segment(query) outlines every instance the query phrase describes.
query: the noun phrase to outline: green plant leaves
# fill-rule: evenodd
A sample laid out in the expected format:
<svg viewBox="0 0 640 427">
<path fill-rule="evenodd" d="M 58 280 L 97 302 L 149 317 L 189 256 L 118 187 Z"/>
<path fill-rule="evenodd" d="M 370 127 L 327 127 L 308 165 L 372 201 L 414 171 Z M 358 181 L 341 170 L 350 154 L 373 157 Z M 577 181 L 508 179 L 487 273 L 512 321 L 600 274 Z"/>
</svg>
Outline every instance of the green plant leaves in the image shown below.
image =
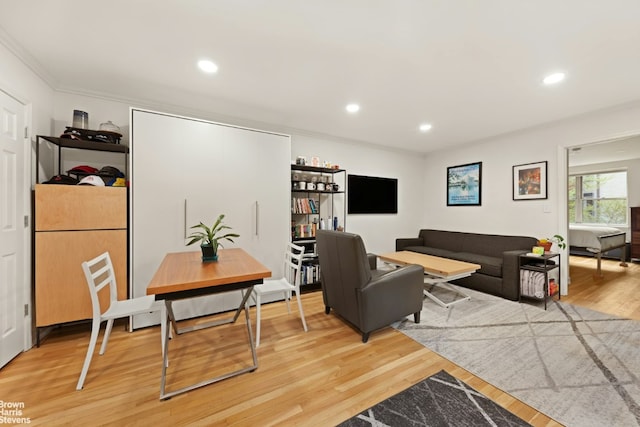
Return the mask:
<svg viewBox="0 0 640 427">
<path fill-rule="evenodd" d="M 224 214 L 220 214 L 211 227 L 208 226 L 202 222 L 189 228 L 192 229 L 200 229 L 203 231 L 194 231 L 186 238 L 191 239 L 186 245 L 191 245 L 198 242 L 205 245 L 212 244 L 216 250 L 218 246 L 223 247 L 221 241 L 226 240 L 235 243 L 233 238 L 241 237 L 236 233 L 228 233 L 221 235 L 217 235 L 224 230 L 231 230 L 231 227 L 223 224 Z"/>
</svg>

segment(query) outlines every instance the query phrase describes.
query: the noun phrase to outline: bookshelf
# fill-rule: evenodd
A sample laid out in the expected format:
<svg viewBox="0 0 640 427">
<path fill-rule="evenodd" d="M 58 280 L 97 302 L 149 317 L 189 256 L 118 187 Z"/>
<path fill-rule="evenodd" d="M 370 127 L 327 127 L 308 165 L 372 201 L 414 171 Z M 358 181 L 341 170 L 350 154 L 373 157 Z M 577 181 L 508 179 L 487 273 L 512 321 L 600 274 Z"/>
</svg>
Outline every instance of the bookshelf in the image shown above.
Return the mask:
<svg viewBox="0 0 640 427">
<path fill-rule="evenodd" d="M 319 289 L 319 267 L 315 247 L 315 234 L 318 229 L 329 229 L 344 230 L 346 218 L 346 201 L 345 197 L 346 181 L 346 169 L 316 167 L 312 166 L 291 164 L 291 240 L 295 243 L 305 247 L 305 256 L 302 283 L 302 291 Z"/>
</svg>

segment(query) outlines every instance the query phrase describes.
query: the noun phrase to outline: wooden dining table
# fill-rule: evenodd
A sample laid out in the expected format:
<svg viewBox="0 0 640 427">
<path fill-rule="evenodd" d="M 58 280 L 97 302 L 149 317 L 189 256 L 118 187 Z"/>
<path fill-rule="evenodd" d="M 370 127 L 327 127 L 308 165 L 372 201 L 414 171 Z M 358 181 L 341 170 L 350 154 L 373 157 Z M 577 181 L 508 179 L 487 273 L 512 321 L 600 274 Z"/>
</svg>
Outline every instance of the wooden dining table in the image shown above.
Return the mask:
<svg viewBox="0 0 640 427">
<path fill-rule="evenodd" d="M 233 323 L 237 320 L 243 309 L 245 313 L 249 344 L 253 360 L 250 365 L 170 392 L 166 392 L 166 376 L 168 364 L 168 347 L 170 328 L 166 328 L 166 333 L 162 338 L 165 350 L 163 358 L 160 393 L 161 400 L 235 376 L 256 370 L 258 364 L 247 304 L 247 300 L 253 289 L 254 285 L 262 283 L 263 279 L 271 276 L 271 271 L 241 248 L 231 248 L 218 250 L 218 262 L 202 262 L 201 252 L 178 252 L 166 254 L 147 288 L 147 294 L 155 296 L 156 300 L 164 300 L 169 318 L 174 331 L 177 335 L 201 329 Z M 232 317 L 184 328 L 178 328 L 172 308 L 172 301 L 234 291 L 242 290 L 243 298 Z"/>
</svg>

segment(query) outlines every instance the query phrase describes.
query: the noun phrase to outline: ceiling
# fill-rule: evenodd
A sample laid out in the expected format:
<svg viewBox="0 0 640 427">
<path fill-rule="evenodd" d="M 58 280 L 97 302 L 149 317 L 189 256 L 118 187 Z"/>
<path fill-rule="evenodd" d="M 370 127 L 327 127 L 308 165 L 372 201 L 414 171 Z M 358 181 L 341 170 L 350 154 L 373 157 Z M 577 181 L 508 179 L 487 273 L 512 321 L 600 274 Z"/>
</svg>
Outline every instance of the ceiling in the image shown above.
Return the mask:
<svg viewBox="0 0 640 427">
<path fill-rule="evenodd" d="M 481 140 L 640 100 L 640 0 L 547 0 L 525 1 L 503 0 L 305 0 L 112 0 L 108 1 L 64 0 L 0 0 L 0 40 L 57 90 L 174 107 L 186 111 L 205 112 L 223 116 L 421 152 L 427 152 Z M 207 75 L 196 68 L 196 61 L 204 57 L 213 60 L 219 67 L 217 74 Z M 559 85 L 543 86 L 541 78 L 554 71 L 564 71 L 568 77 Z M 360 103 L 361 110 L 355 114 L 345 112 L 346 103 Z M 425 122 L 433 125 L 429 132 L 421 133 L 417 126 Z"/>
<path fill-rule="evenodd" d="M 569 166 L 579 166 L 590 165 L 627 160 L 640 159 L 640 136 L 633 136 L 624 138 L 579 146 L 571 147 L 568 151 Z"/>
</svg>

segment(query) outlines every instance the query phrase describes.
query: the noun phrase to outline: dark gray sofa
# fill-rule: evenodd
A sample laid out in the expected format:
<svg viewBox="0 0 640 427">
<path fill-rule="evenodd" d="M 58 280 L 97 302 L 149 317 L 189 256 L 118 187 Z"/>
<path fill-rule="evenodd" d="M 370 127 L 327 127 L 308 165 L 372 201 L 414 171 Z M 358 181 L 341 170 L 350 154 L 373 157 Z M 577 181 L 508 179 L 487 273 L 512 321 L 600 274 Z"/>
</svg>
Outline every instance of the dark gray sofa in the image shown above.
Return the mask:
<svg viewBox="0 0 640 427">
<path fill-rule="evenodd" d="M 537 238 L 522 236 L 513 236 L 421 229 L 417 238 L 396 238 L 396 251 L 411 251 L 473 263 L 481 265 L 480 269 L 471 276 L 456 280 L 451 283 L 512 300 L 518 300 L 520 295 L 519 276 L 519 255 L 530 252 L 537 242 Z"/>
</svg>

